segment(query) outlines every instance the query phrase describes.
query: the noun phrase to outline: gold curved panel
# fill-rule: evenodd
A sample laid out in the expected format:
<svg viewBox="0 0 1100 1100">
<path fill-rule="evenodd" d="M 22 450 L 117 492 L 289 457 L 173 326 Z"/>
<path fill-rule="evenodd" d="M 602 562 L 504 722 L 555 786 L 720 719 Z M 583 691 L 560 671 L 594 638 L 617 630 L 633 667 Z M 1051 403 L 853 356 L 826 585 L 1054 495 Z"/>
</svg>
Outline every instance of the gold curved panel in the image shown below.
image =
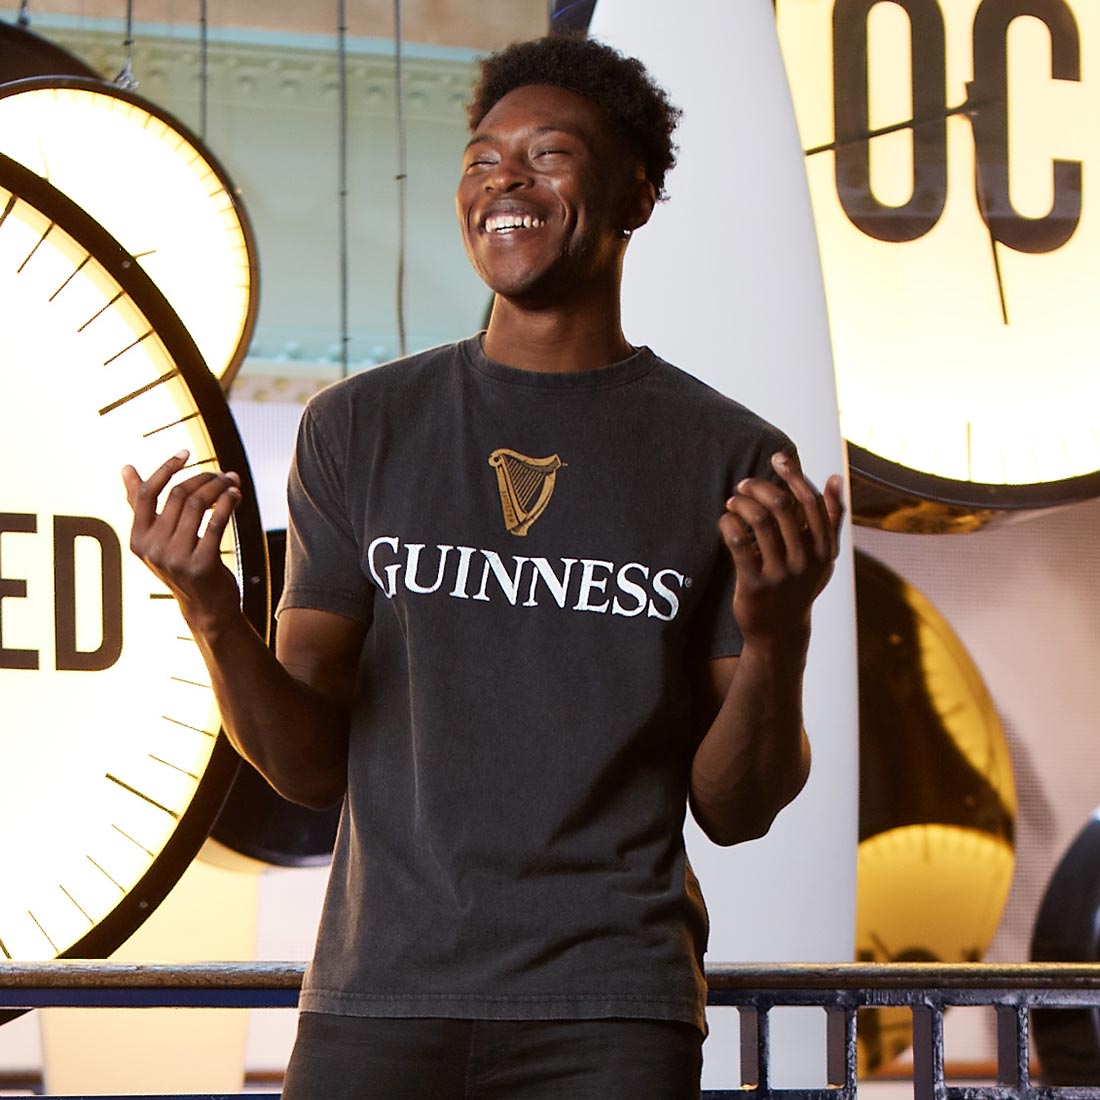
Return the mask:
<svg viewBox="0 0 1100 1100">
<path fill-rule="evenodd" d="M 860 842 L 857 863 L 856 951 L 860 961 L 976 961 L 984 955 L 996 932 L 1012 881 L 1016 793 L 1010 754 L 996 710 L 978 670 L 949 624 L 922 594 L 869 555 L 856 552 L 856 578 L 860 692 Z M 911 1043 L 910 1015 L 907 1009 L 879 1009 L 860 1018 L 859 1065 L 864 1073 L 888 1062 Z"/>
</svg>

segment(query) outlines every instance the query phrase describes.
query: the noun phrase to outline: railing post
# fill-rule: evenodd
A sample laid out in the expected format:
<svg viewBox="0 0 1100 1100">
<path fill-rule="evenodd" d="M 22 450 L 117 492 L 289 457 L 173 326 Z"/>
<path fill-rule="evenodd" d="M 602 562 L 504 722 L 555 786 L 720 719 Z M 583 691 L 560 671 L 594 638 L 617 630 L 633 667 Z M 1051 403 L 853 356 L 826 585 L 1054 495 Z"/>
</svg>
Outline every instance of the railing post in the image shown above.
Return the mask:
<svg viewBox="0 0 1100 1100">
<path fill-rule="evenodd" d="M 769 1059 L 769 1039 L 768 1004 L 762 1002 L 754 1007 L 738 1007 L 740 1018 L 740 1073 L 742 1087 L 756 1089 L 758 1093 L 764 1093 L 770 1088 Z"/>
<path fill-rule="evenodd" d="M 1030 1086 L 1029 1020 L 1026 1004 L 996 1005 L 998 1083 L 1011 1088 L 1019 1096 L 1025 1096 Z"/>
<path fill-rule="evenodd" d="M 854 1006 L 846 1005 L 825 1007 L 827 1026 L 827 1085 L 832 1088 L 843 1088 L 845 1098 L 855 1097 L 857 1062 L 856 1028 L 855 1024 L 856 1010 Z"/>
<path fill-rule="evenodd" d="M 945 1092 L 944 1081 L 943 1006 L 927 1002 L 912 1007 L 913 1059 L 913 1090 L 914 1100 L 944 1100 Z"/>
</svg>

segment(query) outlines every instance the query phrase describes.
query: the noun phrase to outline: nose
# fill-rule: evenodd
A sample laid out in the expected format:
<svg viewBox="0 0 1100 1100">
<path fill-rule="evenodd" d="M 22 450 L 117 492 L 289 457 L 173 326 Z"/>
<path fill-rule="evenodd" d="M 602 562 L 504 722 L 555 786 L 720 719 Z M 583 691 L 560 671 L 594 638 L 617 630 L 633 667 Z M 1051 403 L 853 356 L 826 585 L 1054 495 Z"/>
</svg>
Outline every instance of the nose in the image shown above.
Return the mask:
<svg viewBox="0 0 1100 1100">
<path fill-rule="evenodd" d="M 530 173 L 524 161 L 514 156 L 507 156 L 502 158 L 485 177 L 485 184 L 486 190 L 508 193 L 527 185 L 530 181 Z"/>
</svg>

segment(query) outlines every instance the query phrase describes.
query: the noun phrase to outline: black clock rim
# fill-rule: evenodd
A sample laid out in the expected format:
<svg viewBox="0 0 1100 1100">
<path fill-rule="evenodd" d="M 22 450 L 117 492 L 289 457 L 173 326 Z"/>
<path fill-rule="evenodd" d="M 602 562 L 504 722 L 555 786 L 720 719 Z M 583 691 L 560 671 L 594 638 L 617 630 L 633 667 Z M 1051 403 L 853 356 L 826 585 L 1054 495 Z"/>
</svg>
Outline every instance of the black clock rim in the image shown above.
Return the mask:
<svg viewBox="0 0 1100 1100">
<path fill-rule="evenodd" d="M 246 316 L 237 345 L 229 362 L 219 378 L 221 388 L 227 391 L 242 364 L 252 340 L 258 315 L 260 278 L 257 246 L 253 228 L 237 187 L 222 164 L 202 138 L 183 123 L 153 102 L 135 93 L 98 78 L 72 75 L 52 75 L 23 78 L 0 85 L 0 99 L 25 92 L 46 89 L 70 89 L 91 91 L 127 102 L 147 112 L 179 135 L 198 151 L 230 198 L 244 238 L 250 286 Z"/>
<path fill-rule="evenodd" d="M 1010 512 L 1040 510 L 1078 503 L 1100 496 L 1100 470 L 1069 478 L 1051 481 L 1022 484 L 998 484 L 955 480 L 919 471 L 888 460 L 849 441 L 846 445 L 850 472 L 880 487 L 949 507 Z"/>
<path fill-rule="evenodd" d="M 0 185 L 36 208 L 90 253 L 130 296 L 163 341 L 194 399 L 219 459 L 241 476 L 242 500 L 234 517 L 243 579 L 242 603 L 245 614 L 260 635 L 266 637 L 269 613 L 269 594 L 266 544 L 250 469 L 225 396 L 183 323 L 148 275 L 126 250 L 98 223 L 60 191 L 21 164 L 0 153 Z M 240 758 L 221 732 L 195 794 L 170 837 L 146 873 L 104 919 L 56 958 L 107 957 L 135 932 L 179 881 L 206 839 L 238 769 Z M 0 210 L 0 223 L 7 212 Z"/>
</svg>

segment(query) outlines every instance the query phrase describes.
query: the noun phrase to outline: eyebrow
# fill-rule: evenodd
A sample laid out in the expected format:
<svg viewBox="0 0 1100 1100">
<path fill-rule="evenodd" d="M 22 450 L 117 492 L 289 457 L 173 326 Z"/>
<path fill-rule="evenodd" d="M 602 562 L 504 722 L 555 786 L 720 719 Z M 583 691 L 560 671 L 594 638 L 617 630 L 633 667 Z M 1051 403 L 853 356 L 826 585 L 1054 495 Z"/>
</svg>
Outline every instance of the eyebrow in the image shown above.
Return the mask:
<svg viewBox="0 0 1100 1100">
<path fill-rule="evenodd" d="M 590 139 L 584 132 L 577 128 L 564 125 L 543 125 L 533 129 L 532 134 L 541 135 L 548 133 L 564 133 L 573 136 L 586 143 L 590 143 Z M 474 134 L 466 145 L 464 151 L 477 144 L 488 143 L 497 143 L 500 139 L 492 133 Z"/>
</svg>

